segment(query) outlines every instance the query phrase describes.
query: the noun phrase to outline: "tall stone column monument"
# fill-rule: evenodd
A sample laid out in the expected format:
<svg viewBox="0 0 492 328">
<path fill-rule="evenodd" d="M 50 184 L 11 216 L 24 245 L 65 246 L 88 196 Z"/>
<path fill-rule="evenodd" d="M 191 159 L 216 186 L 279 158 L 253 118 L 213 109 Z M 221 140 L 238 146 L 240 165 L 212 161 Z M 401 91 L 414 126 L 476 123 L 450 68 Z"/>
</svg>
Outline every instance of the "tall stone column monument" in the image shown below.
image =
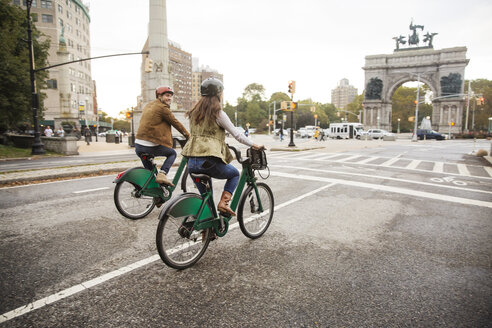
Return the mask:
<svg viewBox="0 0 492 328">
<path fill-rule="evenodd" d="M 167 21 L 166 0 L 149 0 L 149 13 L 148 38 L 142 50 L 148 50 L 150 54 L 142 56 L 141 75 L 141 95 L 138 99 L 138 104 L 134 111 L 134 122 L 135 134 L 138 128 L 143 109 L 148 102 L 155 100 L 155 90 L 158 86 L 165 85 L 172 86 L 172 79 L 170 75 L 169 64 L 169 55 L 167 29 Z M 152 62 L 151 69 L 149 69 L 149 58 Z"/>
</svg>

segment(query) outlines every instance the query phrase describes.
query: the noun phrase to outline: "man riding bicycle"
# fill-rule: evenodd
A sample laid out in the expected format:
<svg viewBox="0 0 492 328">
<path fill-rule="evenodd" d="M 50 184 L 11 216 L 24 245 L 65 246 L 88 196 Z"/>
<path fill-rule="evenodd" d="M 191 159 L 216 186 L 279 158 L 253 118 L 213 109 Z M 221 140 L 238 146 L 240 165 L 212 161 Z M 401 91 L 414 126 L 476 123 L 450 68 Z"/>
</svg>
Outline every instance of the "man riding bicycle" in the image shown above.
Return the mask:
<svg viewBox="0 0 492 328">
<path fill-rule="evenodd" d="M 140 158 L 145 168 L 152 170 L 153 166 L 151 161 L 141 156 L 142 153 L 149 153 L 158 156 L 165 156 L 166 159 L 156 177 L 156 183 L 173 186 L 172 182 L 166 177 L 177 156 L 176 152 L 172 147 L 173 143 L 171 127 L 175 128 L 188 140 L 189 134 L 185 127 L 179 122 L 170 110 L 170 106 L 174 92 L 169 86 L 161 86 L 156 89 L 156 100 L 150 102 L 144 107 L 136 137 L 135 144 L 135 151 Z"/>
</svg>

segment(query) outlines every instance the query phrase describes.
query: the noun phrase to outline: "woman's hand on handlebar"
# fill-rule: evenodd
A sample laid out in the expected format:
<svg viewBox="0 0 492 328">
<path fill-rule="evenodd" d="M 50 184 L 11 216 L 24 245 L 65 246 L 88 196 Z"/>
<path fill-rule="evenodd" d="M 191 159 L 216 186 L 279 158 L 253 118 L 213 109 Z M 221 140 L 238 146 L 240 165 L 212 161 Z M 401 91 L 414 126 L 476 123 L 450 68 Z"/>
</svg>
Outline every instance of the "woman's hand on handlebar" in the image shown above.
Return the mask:
<svg viewBox="0 0 492 328">
<path fill-rule="evenodd" d="M 252 147 L 253 148 L 257 150 L 259 150 L 266 149 L 264 145 L 253 144 Z"/>
</svg>

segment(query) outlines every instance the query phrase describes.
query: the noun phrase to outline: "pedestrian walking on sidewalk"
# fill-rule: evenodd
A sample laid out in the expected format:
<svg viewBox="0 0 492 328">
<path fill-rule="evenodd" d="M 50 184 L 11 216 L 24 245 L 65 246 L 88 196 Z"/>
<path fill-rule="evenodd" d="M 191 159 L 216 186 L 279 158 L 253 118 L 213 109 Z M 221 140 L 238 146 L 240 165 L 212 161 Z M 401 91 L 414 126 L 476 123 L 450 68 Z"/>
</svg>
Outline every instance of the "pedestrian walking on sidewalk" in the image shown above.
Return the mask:
<svg viewBox="0 0 492 328">
<path fill-rule="evenodd" d="M 279 130 L 279 133 L 280 141 L 283 141 L 284 133 L 283 135 L 283 130 L 282 126 Z"/>
<path fill-rule="evenodd" d="M 176 152 L 172 147 L 173 143 L 171 127 L 175 128 L 188 140 L 189 134 L 185 127 L 178 121 L 171 111 L 170 108 L 174 92 L 169 86 L 161 86 L 156 89 L 156 100 L 149 103 L 144 107 L 135 141 L 135 152 L 140 158 L 145 168 L 152 170 L 152 161 L 142 158 L 141 154 L 148 153 L 158 156 L 165 156 L 166 158 L 159 171 L 156 178 L 157 183 L 173 186 L 172 182 L 166 177 L 177 156 Z"/>
<path fill-rule="evenodd" d="M 222 92 L 224 87 L 220 80 L 213 78 L 209 78 L 204 80 L 201 86 L 201 97 L 198 103 L 190 110 L 186 114 L 190 121 L 190 126 L 191 136 L 184 148 L 181 155 L 188 157 L 188 168 L 190 173 L 204 173 L 214 178 L 227 180 L 220 200 L 217 207 L 218 211 L 224 213 L 231 215 L 236 215 L 229 206 L 234 191 L 238 185 L 239 177 L 239 171 L 230 163 L 234 158 L 229 149 L 225 141 L 226 131 L 242 144 L 259 149 L 263 148 L 263 145 L 254 144 L 251 140 L 237 130 L 232 123 L 227 115 L 222 109 L 221 102 Z M 201 193 L 205 193 L 205 186 L 197 182 L 197 187 Z"/>
<path fill-rule="evenodd" d="M 90 145 L 91 137 L 91 131 L 87 126 L 84 130 L 85 142 L 86 140 L 87 145 Z"/>
</svg>

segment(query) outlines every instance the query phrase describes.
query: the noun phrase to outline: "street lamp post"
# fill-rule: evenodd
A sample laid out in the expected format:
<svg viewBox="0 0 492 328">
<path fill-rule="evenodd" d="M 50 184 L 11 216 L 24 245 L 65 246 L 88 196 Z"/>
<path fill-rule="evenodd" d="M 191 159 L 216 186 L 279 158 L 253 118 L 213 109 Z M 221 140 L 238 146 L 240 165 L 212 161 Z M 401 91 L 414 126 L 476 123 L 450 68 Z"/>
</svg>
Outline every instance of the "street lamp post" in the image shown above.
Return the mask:
<svg viewBox="0 0 492 328">
<path fill-rule="evenodd" d="M 412 139 L 413 143 L 417 141 L 417 137 L 418 119 L 419 99 L 420 95 L 419 96 L 420 90 L 420 73 L 417 73 L 417 88 L 416 105 L 415 116 L 414 129 L 414 133 Z"/>
<path fill-rule="evenodd" d="M 32 110 L 33 114 L 34 136 L 34 142 L 32 146 L 32 155 L 41 154 L 45 154 L 44 146 L 40 139 L 40 135 L 38 117 L 39 98 L 37 92 L 35 82 L 35 67 L 33 49 L 32 33 L 31 18 L 30 12 L 33 0 L 26 0 L 27 14 L 27 23 L 28 41 L 30 61 L 30 77 L 32 97 Z"/>
<path fill-rule="evenodd" d="M 397 121 L 398 121 L 397 134 L 400 134 L 400 118 L 398 118 Z"/>
<path fill-rule="evenodd" d="M 135 147 L 135 141 L 134 124 L 134 108 L 132 105 L 132 126 L 131 131 L 132 129 L 131 140 L 131 146 L 134 147 Z"/>
</svg>

